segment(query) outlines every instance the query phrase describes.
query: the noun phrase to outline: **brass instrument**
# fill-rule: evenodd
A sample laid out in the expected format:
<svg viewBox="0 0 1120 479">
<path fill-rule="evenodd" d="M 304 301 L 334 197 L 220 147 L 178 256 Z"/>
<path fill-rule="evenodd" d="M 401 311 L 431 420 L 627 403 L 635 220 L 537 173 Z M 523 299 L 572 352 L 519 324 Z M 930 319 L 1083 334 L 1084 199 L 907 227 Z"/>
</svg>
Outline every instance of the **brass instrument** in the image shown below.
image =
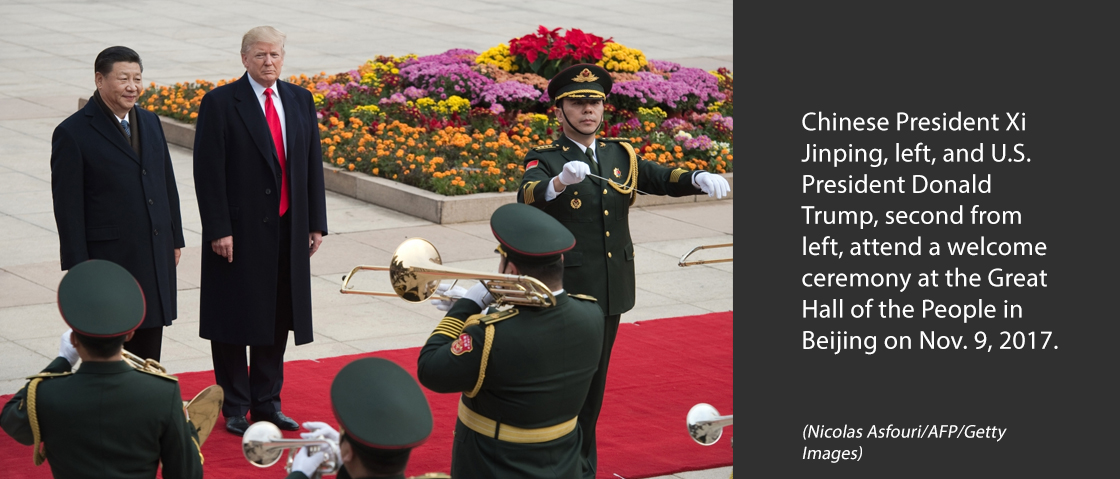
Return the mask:
<svg viewBox="0 0 1120 479">
<path fill-rule="evenodd" d="M 682 267 L 696 265 L 730 262 L 733 262 L 733 258 L 724 258 L 708 260 L 685 261 L 689 256 L 698 251 L 706 249 L 725 248 L 733 247 L 733 243 L 726 243 L 724 244 L 701 245 L 694 248 L 680 258 L 678 265 Z"/>
<path fill-rule="evenodd" d="M 442 279 L 472 279 L 482 281 L 498 305 L 548 307 L 556 305 L 556 300 L 550 289 L 537 279 L 527 276 L 483 273 L 475 271 L 443 267 L 440 256 L 434 245 L 422 238 L 409 238 L 400 244 L 395 251 L 389 267 L 360 265 L 355 267 L 344 276 L 340 293 L 379 296 L 396 296 L 413 303 L 420 303 L 434 296 L 441 299 L 458 299 L 435 294 Z M 349 283 L 360 270 L 379 271 L 388 271 L 394 292 L 392 293 L 355 289 Z"/>
<path fill-rule="evenodd" d="M 246 459 L 255 466 L 265 468 L 273 465 L 278 462 L 284 450 L 288 448 L 288 458 L 285 470 L 290 473 L 296 450 L 301 447 L 308 447 L 309 455 L 323 450 L 326 457 L 311 479 L 316 479 L 324 475 L 332 475 L 337 473 L 341 467 L 341 454 L 338 443 L 332 440 L 321 437 L 317 439 L 284 439 L 282 433 L 276 425 L 264 421 L 254 423 L 246 429 L 242 441 L 243 453 Z"/>
<path fill-rule="evenodd" d="M 122 355 L 124 360 L 135 369 L 145 370 L 145 371 L 162 375 L 168 375 L 166 368 L 164 367 L 158 362 L 152 359 L 143 359 L 128 351 L 122 349 Z"/>
<path fill-rule="evenodd" d="M 716 443 L 721 437 L 723 427 L 733 425 L 733 415 L 720 416 L 717 410 L 711 405 L 704 403 L 699 403 L 692 407 L 687 415 L 686 420 L 690 436 L 699 444 L 706 446 Z"/>
</svg>

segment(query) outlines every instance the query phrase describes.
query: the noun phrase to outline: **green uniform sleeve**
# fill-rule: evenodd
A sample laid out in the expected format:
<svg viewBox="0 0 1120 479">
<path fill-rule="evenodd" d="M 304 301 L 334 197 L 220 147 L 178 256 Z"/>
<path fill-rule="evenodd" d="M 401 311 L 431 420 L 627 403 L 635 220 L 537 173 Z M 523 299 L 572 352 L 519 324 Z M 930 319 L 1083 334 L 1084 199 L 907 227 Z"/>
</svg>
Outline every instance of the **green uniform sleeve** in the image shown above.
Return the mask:
<svg viewBox="0 0 1120 479">
<path fill-rule="evenodd" d="M 0 416 L 0 426 L 14 439 L 21 444 L 31 446 L 34 441 L 26 406 L 27 384 L 6 403 Z M 41 372 L 46 373 L 63 373 L 72 371 L 70 363 L 64 357 L 58 357 Z"/>
<path fill-rule="evenodd" d="M 167 426 L 160 439 L 161 447 L 162 475 L 163 479 L 199 479 L 203 477 L 202 458 L 199 448 L 197 432 L 192 424 L 187 421 L 184 415 L 182 397 L 178 384 L 176 382 L 168 407 Z"/>
<path fill-rule="evenodd" d="M 652 194 L 676 197 L 700 194 L 702 191 L 692 186 L 692 176 L 697 172 L 665 167 L 651 161 L 638 159 L 638 182 L 637 189 Z"/>
<path fill-rule="evenodd" d="M 471 315 L 481 313 L 481 308 L 471 300 L 458 300 L 433 332 L 419 354 L 417 374 L 420 383 L 432 391 L 443 393 L 471 391 L 476 384 L 480 369 L 485 337 L 483 328 L 477 325 L 464 328 L 463 324 Z M 469 339 L 469 343 L 459 338 L 465 334 Z"/>
<path fill-rule="evenodd" d="M 518 189 L 517 200 L 518 202 L 542 208 L 549 203 L 545 198 L 549 182 L 554 176 L 558 175 L 560 171 L 552 171 L 549 163 L 544 160 L 542 153 L 534 150 L 529 152 L 524 159 L 525 172 L 521 183 Z"/>
</svg>

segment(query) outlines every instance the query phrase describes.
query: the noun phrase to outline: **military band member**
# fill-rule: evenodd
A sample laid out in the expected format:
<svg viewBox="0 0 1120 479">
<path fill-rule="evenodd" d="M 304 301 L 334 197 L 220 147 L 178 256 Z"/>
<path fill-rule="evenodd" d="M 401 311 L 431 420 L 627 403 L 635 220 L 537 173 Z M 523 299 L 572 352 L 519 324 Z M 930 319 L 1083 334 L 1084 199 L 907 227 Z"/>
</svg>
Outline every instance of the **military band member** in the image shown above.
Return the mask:
<svg viewBox="0 0 1120 479">
<path fill-rule="evenodd" d="M 302 426 L 310 431 L 300 435 L 306 439 L 322 437 L 339 443 L 343 465 L 338 475 L 339 479 L 360 478 L 404 478 L 404 473 L 411 450 L 426 441 L 432 430 L 432 414 L 424 394 L 414 379 L 401 367 L 386 359 L 371 357 L 356 360 L 345 366 L 333 380 L 331 388 L 331 402 L 342 433 L 321 422 L 306 422 Z M 301 448 L 294 459 L 292 471 L 286 479 L 306 479 L 313 476 L 325 458 L 323 451 L 308 455 L 307 448 Z"/>
<path fill-rule="evenodd" d="M 582 452 L 587 463 L 584 477 L 594 477 L 597 466 L 595 427 L 602 404 L 610 355 L 622 313 L 633 308 L 635 300 L 634 248 L 628 227 L 628 212 L 637 192 L 678 197 L 702 193 L 721 198 L 730 190 L 724 177 L 703 171 L 672 169 L 639 158 L 630 144 L 623 138 L 596 138 L 603 121 L 604 102 L 613 87 L 608 71 L 596 65 L 578 64 L 563 70 L 550 80 L 547 91 L 564 134 L 557 141 L 530 151 L 525 158 L 525 172 L 518 193 L 518 201 L 539 208 L 561 222 L 576 238 L 576 247 L 565 255 L 564 288 L 571 292 L 594 296 L 607 315 L 601 360 L 579 420 L 585 436 Z"/>
<path fill-rule="evenodd" d="M 492 216 L 490 225 L 499 245 L 501 273 L 532 276 L 546 285 L 557 298 L 553 307 L 518 307 L 487 315 L 478 315 L 492 299 L 483 283 L 474 286 L 453 305 L 422 348 L 418 361 L 418 378 L 425 387 L 440 393 L 462 392 L 452 451 L 451 477 L 463 478 L 575 478 L 581 475 L 580 443 L 583 438 L 576 420 L 600 357 L 603 331 L 603 314 L 592 298 L 572 295 L 563 290 L 563 254 L 573 248 L 576 239 L 559 222 L 534 208 L 517 203 L 500 206 Z"/>
<path fill-rule="evenodd" d="M 145 299 L 138 283 L 123 267 L 105 260 L 89 260 L 72 267 L 59 284 L 58 305 L 63 318 L 73 331 L 63 334 L 60 354 L 43 372 L 37 375 L 4 406 L 0 423 L 5 431 L 21 444 L 32 445 L 36 466 L 47 460 L 55 478 L 154 478 L 162 461 L 162 478 L 201 478 L 203 474 L 197 430 L 185 418 L 179 385 L 174 377 L 134 368 L 122 359 L 122 346 L 142 322 L 145 312 Z M 71 369 L 80 357 L 82 365 L 72 374 Z"/>
</svg>

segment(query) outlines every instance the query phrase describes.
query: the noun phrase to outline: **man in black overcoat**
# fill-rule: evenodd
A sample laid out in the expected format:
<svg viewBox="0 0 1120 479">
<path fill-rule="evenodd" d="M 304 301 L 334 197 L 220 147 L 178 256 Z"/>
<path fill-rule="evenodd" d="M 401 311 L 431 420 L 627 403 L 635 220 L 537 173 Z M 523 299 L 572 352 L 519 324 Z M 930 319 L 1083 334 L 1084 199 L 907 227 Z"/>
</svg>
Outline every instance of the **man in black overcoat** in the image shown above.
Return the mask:
<svg viewBox="0 0 1120 479">
<path fill-rule="evenodd" d="M 255 27 L 243 37 L 241 56 L 247 71 L 238 81 L 216 88 L 204 96 L 200 106 L 194 148 L 195 185 L 203 229 L 203 243 L 200 309 L 200 337 L 211 340 L 216 382 L 226 392 L 223 408 L 227 430 L 240 436 L 248 426 L 247 413 L 256 421 L 267 420 L 286 430 L 298 430 L 299 424 L 282 414 L 280 397 L 283 381 L 283 358 L 289 331 L 294 331 L 296 346 L 313 341 L 309 257 L 315 253 L 327 232 L 324 184 L 318 123 L 312 95 L 305 89 L 279 80 L 284 57 L 284 34 L 271 27 Z M 246 345 L 250 356 L 246 365 Z"/>
<path fill-rule="evenodd" d="M 172 164 L 160 120 L 156 115 L 134 105 L 142 92 L 142 63 L 138 54 L 128 47 L 115 46 L 103 50 L 95 60 L 95 82 L 97 90 L 85 106 L 58 125 L 53 133 L 51 162 L 53 206 L 60 243 L 61 269 L 65 271 L 88 259 L 105 259 L 123 266 L 140 284 L 146 300 L 145 320 L 123 348 L 142 358 L 160 360 L 163 327 L 170 325 L 177 316 L 176 293 L 176 268 L 184 242 L 178 195 Z"/>
</svg>

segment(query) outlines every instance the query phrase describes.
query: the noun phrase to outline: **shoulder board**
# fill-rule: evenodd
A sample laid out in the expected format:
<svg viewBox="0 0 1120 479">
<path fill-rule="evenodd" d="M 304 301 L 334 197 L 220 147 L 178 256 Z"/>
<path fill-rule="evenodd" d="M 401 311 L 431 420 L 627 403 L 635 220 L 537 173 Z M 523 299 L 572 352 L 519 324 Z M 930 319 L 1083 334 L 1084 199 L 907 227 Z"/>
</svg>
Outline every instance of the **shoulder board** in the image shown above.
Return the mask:
<svg viewBox="0 0 1120 479">
<path fill-rule="evenodd" d="M 583 294 L 569 294 L 569 297 L 575 298 L 587 301 L 597 302 L 596 298 L 592 296 Z"/>
<path fill-rule="evenodd" d="M 497 312 L 486 315 L 480 319 L 480 323 L 487 325 L 493 324 L 506 319 L 516 316 L 519 312 L 517 308 L 510 308 L 512 309 Z"/>
<path fill-rule="evenodd" d="M 44 372 L 31 376 L 27 377 L 28 380 L 38 378 L 51 378 L 67 376 L 73 374 L 72 372 L 52 373 L 48 373 Z"/>
<path fill-rule="evenodd" d="M 617 137 L 611 137 L 609 138 L 602 138 L 599 140 L 610 142 L 631 142 L 631 138 Z"/>
<path fill-rule="evenodd" d="M 147 369 L 134 369 L 139 372 L 140 372 L 165 379 L 173 381 L 178 381 L 177 377 L 156 371 L 152 371 Z"/>
<path fill-rule="evenodd" d="M 554 143 L 533 147 L 533 150 L 538 151 L 546 151 L 553 150 L 559 148 L 559 145 Z"/>
</svg>

